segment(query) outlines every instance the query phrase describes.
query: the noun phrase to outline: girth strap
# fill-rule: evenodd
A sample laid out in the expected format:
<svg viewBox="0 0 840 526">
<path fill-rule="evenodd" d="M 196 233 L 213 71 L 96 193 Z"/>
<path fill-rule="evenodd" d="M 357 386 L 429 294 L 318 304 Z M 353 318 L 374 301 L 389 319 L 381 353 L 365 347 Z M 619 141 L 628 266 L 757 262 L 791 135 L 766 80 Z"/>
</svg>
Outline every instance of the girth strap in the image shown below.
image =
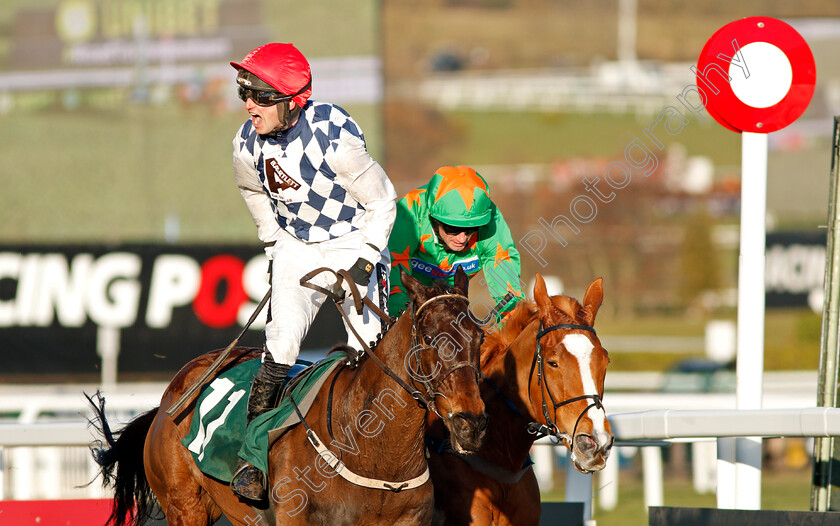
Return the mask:
<svg viewBox="0 0 840 526">
<path fill-rule="evenodd" d="M 338 474 L 347 481 L 359 486 L 375 489 L 388 490 L 396 493 L 404 490 L 413 489 L 423 485 L 430 479 L 430 472 L 427 464 L 424 472 L 420 475 L 409 480 L 397 482 L 387 481 L 365 477 L 352 472 L 347 467 L 336 454 L 325 447 L 322 442 L 313 430 L 308 430 L 307 434 L 310 442 L 324 461 Z"/>
</svg>

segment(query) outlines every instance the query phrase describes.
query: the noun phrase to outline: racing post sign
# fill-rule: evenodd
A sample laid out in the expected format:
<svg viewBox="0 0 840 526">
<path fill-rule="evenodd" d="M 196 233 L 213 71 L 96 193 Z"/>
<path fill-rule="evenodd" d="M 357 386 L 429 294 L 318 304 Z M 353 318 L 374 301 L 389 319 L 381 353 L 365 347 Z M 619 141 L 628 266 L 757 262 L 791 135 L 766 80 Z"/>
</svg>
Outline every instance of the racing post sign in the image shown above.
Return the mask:
<svg viewBox="0 0 840 526">
<path fill-rule="evenodd" d="M 709 114 L 723 126 L 742 135 L 741 212 L 738 293 L 736 390 L 737 408 L 742 409 L 757 409 L 761 407 L 764 352 L 765 285 L 765 242 L 767 155 L 767 134 L 791 124 L 805 111 L 815 90 L 816 71 L 813 56 L 806 42 L 791 26 L 777 19 L 766 17 L 750 17 L 735 21 L 721 28 L 708 40 L 694 69 L 697 79 L 698 91 Z M 760 509 L 761 485 L 761 438 L 738 438 L 722 445 L 719 460 L 718 508 Z"/>
</svg>

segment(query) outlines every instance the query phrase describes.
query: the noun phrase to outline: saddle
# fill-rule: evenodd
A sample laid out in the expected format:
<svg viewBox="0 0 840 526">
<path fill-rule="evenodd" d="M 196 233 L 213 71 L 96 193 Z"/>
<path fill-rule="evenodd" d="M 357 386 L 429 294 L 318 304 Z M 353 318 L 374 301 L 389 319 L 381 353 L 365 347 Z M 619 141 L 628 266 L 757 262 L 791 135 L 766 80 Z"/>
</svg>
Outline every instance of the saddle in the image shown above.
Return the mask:
<svg viewBox="0 0 840 526">
<path fill-rule="evenodd" d="M 203 386 L 197 400 L 189 432 L 180 442 L 190 451 L 197 466 L 205 474 L 225 482 L 229 482 L 241 457 L 266 472 L 268 452 L 271 444 L 289 428 L 299 422 L 298 415 L 288 398 L 292 398 L 304 417 L 310 409 L 321 386 L 332 371 L 348 361 L 348 355 L 342 352 L 335 352 L 314 364 L 300 359 L 290 370 L 282 390 L 283 396 L 276 407 L 247 424 L 247 401 L 251 382 L 260 365 L 260 359 L 246 361 L 226 371 L 207 384 Z"/>
</svg>

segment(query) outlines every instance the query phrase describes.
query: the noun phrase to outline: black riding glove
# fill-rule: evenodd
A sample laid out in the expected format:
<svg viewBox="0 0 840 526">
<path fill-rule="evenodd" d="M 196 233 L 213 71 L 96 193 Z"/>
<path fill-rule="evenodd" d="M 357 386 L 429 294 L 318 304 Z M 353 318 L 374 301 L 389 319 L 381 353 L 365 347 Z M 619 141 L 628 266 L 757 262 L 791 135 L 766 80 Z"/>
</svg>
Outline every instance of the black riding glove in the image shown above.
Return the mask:
<svg viewBox="0 0 840 526">
<path fill-rule="evenodd" d="M 346 270 L 352 278 L 353 278 L 357 285 L 365 287 L 369 284 L 371 275 L 374 269 L 374 265 L 368 261 L 362 258 L 359 258 L 352 267 Z"/>
</svg>

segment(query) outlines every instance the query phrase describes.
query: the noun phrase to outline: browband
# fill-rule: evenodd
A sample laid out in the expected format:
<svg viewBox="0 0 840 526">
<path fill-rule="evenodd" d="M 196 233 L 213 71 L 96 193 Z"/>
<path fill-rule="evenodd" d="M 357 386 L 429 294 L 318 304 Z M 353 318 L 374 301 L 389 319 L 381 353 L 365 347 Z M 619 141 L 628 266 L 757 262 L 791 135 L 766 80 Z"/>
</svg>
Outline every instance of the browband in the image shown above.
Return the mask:
<svg viewBox="0 0 840 526">
<path fill-rule="evenodd" d="M 575 329 L 586 330 L 596 335 L 594 328 L 585 325 L 573 324 L 560 324 L 558 325 L 552 326 L 539 331 L 536 337 L 538 341 L 545 335 L 555 330 L 564 329 Z"/>
</svg>

